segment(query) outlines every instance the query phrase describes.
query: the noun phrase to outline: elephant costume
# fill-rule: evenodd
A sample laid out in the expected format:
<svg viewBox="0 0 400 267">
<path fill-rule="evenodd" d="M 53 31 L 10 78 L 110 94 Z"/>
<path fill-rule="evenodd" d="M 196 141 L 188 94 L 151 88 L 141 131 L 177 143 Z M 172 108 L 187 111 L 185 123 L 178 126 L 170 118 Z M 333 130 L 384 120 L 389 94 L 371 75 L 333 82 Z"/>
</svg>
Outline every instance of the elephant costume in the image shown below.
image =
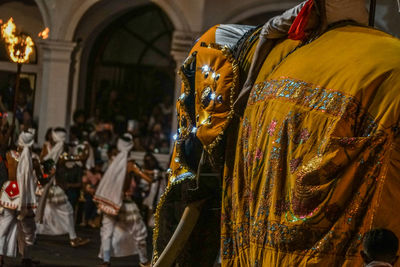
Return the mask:
<svg viewBox="0 0 400 267">
<path fill-rule="evenodd" d="M 400 200 L 400 184 L 397 175 L 400 168 L 400 138 L 399 134 L 400 98 L 396 88 L 400 88 L 400 40 L 368 26 L 368 14 L 363 0 L 309 0 L 271 20 L 261 28 L 236 25 L 218 25 L 210 29 L 198 40 L 180 71 L 182 79 L 182 94 L 177 103 L 179 129 L 171 161 L 168 187 L 157 208 L 153 262 L 157 266 L 212 266 L 219 256 L 223 266 L 359 266 L 363 263 L 359 252 L 363 235 L 372 228 L 388 228 L 400 236 L 400 217 L 394 215 Z"/>
</svg>

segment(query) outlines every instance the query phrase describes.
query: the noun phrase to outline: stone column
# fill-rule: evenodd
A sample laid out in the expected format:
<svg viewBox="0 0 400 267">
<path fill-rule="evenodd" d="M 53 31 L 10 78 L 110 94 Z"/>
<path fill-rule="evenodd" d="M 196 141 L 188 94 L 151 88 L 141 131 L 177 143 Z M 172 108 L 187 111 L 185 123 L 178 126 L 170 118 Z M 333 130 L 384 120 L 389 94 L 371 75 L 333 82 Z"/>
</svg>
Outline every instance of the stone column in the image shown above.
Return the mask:
<svg viewBox="0 0 400 267">
<path fill-rule="evenodd" d="M 46 130 L 50 127 L 66 127 L 67 123 L 67 117 L 69 98 L 71 54 L 77 43 L 67 41 L 55 40 L 44 40 L 40 42 L 43 56 L 42 83 L 40 96 L 39 123 L 38 143 L 43 143 Z"/>
<path fill-rule="evenodd" d="M 195 39 L 198 34 L 197 33 L 189 32 L 175 31 L 173 34 L 171 54 L 175 60 L 176 64 L 176 73 L 174 96 L 174 100 L 173 104 L 174 110 L 172 118 L 172 127 L 171 132 L 173 136 L 177 131 L 177 122 L 175 109 L 177 100 L 180 95 L 181 85 L 181 79 L 177 73 L 186 58 L 187 58 L 192 47 Z M 171 137 L 171 144 L 173 143 L 172 136 Z M 171 152 L 172 150 L 172 145 L 171 146 Z"/>
</svg>

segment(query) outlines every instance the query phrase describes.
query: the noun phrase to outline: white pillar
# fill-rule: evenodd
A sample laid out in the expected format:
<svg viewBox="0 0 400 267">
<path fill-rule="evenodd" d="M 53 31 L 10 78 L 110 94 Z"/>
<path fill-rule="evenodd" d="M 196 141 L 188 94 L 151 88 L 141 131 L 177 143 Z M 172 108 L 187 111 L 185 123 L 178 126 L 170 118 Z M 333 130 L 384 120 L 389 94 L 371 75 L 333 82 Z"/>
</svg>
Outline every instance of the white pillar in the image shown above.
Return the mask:
<svg viewBox="0 0 400 267">
<path fill-rule="evenodd" d="M 80 46 L 78 45 L 75 49 L 73 54 L 72 55 L 71 67 L 70 72 L 71 70 L 70 76 L 72 80 L 71 81 L 71 91 L 70 95 L 71 95 L 70 103 L 71 103 L 69 108 L 70 114 L 67 114 L 67 123 L 73 123 L 73 112 L 77 110 L 79 104 L 78 99 L 79 95 L 78 90 L 79 92 L 79 86 L 81 71 L 81 66 L 82 50 Z"/>
<path fill-rule="evenodd" d="M 39 143 L 43 143 L 46 130 L 50 127 L 55 127 L 59 126 L 64 127 L 67 125 L 67 115 L 69 99 L 69 90 L 71 55 L 76 43 L 72 42 L 55 40 L 41 40 L 42 55 L 43 53 L 42 85 L 40 97 L 39 124 L 39 128 L 38 139 Z"/>
</svg>

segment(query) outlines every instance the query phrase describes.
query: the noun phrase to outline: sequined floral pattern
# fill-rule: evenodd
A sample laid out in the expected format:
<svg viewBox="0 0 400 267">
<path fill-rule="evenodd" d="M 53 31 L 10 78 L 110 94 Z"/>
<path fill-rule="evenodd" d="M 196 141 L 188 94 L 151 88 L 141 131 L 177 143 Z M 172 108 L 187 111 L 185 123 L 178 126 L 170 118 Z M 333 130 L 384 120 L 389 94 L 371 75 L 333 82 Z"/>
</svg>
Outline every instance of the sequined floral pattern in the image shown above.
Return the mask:
<svg viewBox="0 0 400 267">
<path fill-rule="evenodd" d="M 254 86 L 249 99 L 249 105 L 251 105 L 271 99 L 278 99 L 317 111 L 340 117 L 345 120 L 352 122 L 358 127 L 354 129 L 356 136 L 367 136 L 377 128 L 377 124 L 361 106 L 359 102 L 353 97 L 345 94 L 339 91 L 323 88 L 309 83 L 289 78 L 283 77 L 278 80 L 272 80 L 259 83 Z"/>
<path fill-rule="evenodd" d="M 293 173 L 295 172 L 301 163 L 302 162 L 302 158 L 295 158 L 291 160 L 290 163 L 290 172 Z"/>
<path fill-rule="evenodd" d="M 240 164 L 236 164 L 232 187 L 227 189 L 232 197 L 229 202 L 224 200 L 222 235 L 222 258 L 227 260 L 234 259 L 242 253 L 258 253 L 263 254 L 263 250 L 276 250 L 305 255 L 336 255 L 342 253 L 346 245 L 351 247 L 345 252 L 351 255 L 355 255 L 365 228 L 358 228 L 358 218 L 369 218 L 373 215 L 365 209 L 378 186 L 377 182 L 381 169 L 381 164 L 372 164 L 367 168 L 358 168 L 359 165 L 374 161 L 379 162 L 384 155 L 387 144 L 385 134 L 376 132 L 377 124 L 362 112 L 355 114 L 353 110 L 362 110 L 353 98 L 342 93 L 318 87 L 314 87 L 310 84 L 284 78 L 280 80 L 256 84 L 251 94 L 249 102 L 250 107 L 245 114 L 240 131 L 239 150 L 245 163 L 243 169 L 239 168 Z M 332 137 L 337 121 L 346 119 L 350 126 L 357 121 L 362 121 L 364 127 L 363 131 L 354 130 L 361 134 L 359 137 Z M 274 102 L 282 100 L 288 101 L 302 108 L 287 108 L 286 114 L 284 108 L 280 108 L 279 113 L 274 112 Z M 316 134 L 311 130 L 316 122 L 327 125 Z M 356 191 L 355 195 L 344 193 L 349 186 Z M 245 181 L 241 188 L 237 186 L 238 181 Z M 309 116 L 309 111 L 316 112 L 313 116 Z M 234 210 L 234 216 L 226 215 Z M 338 226 L 347 224 L 345 228 Z M 270 112 L 265 112 L 267 106 Z"/>
<path fill-rule="evenodd" d="M 268 127 L 268 135 L 273 136 L 275 132 L 277 124 L 277 121 L 275 120 L 273 120 Z"/>
</svg>

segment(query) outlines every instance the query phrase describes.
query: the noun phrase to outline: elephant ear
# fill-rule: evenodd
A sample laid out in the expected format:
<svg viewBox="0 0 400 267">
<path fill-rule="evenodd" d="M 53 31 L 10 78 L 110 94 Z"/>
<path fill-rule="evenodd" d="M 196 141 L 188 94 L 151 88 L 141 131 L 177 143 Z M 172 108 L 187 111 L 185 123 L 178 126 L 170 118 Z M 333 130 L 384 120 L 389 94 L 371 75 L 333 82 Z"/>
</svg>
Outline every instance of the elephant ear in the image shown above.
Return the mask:
<svg viewBox="0 0 400 267">
<path fill-rule="evenodd" d="M 238 95 L 239 89 L 239 67 L 229 48 L 213 43 L 207 44 L 203 41 L 195 47 L 178 72 L 182 80 L 182 87 L 181 94 L 177 102 L 177 108 L 178 130 L 175 137 L 176 140 L 172 156 L 169 172 L 169 182 L 174 183 L 183 180 L 194 178 L 201 153 L 201 147 L 212 156 L 220 144 L 222 146 L 221 140 L 234 115 L 233 105 Z"/>
<path fill-rule="evenodd" d="M 233 105 L 238 95 L 239 89 L 239 69 L 238 64 L 228 47 L 215 44 L 210 44 L 202 43 L 198 49 L 196 61 L 195 87 L 195 91 L 196 135 L 202 144 L 204 149 L 211 155 L 220 143 L 226 130 L 234 115 Z"/>
</svg>

